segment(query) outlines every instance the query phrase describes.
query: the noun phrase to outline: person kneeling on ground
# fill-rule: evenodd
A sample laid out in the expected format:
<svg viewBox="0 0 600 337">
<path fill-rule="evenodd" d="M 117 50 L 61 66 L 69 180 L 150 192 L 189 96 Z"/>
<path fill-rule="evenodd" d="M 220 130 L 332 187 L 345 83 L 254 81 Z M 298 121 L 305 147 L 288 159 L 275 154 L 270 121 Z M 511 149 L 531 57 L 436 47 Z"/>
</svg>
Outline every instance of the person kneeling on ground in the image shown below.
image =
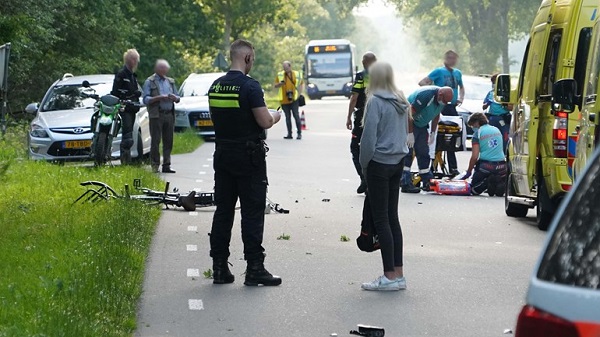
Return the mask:
<svg viewBox="0 0 600 337">
<path fill-rule="evenodd" d="M 474 132 L 472 140 L 472 154 L 467 172 L 461 179 L 469 178 L 474 170 L 471 186 L 472 194 L 479 195 L 487 190 L 490 196 L 502 196 L 504 193 L 507 170 L 507 166 L 503 149 L 503 137 L 501 131 L 497 128 L 489 124 L 487 117 L 482 113 L 475 113 L 468 119 L 468 125 L 472 128 Z"/>
</svg>

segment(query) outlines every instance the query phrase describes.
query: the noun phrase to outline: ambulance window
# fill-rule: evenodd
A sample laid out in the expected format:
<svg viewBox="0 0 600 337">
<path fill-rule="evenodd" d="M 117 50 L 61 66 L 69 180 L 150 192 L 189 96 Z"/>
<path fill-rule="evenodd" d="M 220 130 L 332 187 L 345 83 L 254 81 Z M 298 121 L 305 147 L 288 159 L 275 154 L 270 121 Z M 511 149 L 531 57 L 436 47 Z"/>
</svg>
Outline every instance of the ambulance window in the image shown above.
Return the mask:
<svg viewBox="0 0 600 337">
<path fill-rule="evenodd" d="M 527 44 L 523 59 L 521 71 L 519 79 L 519 86 L 518 91 L 519 89 L 518 97 L 522 96 L 524 80 L 524 77 L 526 73 L 527 63 L 529 55 L 531 40 L 529 40 Z"/>
<path fill-rule="evenodd" d="M 562 214 L 557 213 L 558 223 L 543 257 L 537 275 L 539 279 L 554 283 L 590 289 L 600 289 L 600 209 L 597 201 L 600 197 L 600 159 L 597 154 L 590 162 L 587 172 L 581 179 L 577 189 L 572 190 L 573 194 Z"/>
<path fill-rule="evenodd" d="M 556 75 L 559 58 L 561 38 L 562 38 L 562 31 L 558 30 L 551 33 L 545 59 L 542 77 L 542 94 L 551 94 L 553 85 L 556 80 Z"/>
<path fill-rule="evenodd" d="M 591 99 L 593 95 L 597 94 L 598 83 L 600 75 L 600 32 L 596 34 L 596 38 L 594 44 L 593 50 L 594 50 L 592 58 L 590 61 L 591 62 L 589 72 L 588 86 L 588 90 L 586 94 L 587 99 Z"/>
<path fill-rule="evenodd" d="M 580 34 L 578 45 L 577 52 L 574 77 L 577 83 L 578 95 L 582 95 L 585 84 L 585 81 L 587 73 L 587 68 L 590 46 L 592 38 L 592 28 L 583 28 Z"/>
</svg>

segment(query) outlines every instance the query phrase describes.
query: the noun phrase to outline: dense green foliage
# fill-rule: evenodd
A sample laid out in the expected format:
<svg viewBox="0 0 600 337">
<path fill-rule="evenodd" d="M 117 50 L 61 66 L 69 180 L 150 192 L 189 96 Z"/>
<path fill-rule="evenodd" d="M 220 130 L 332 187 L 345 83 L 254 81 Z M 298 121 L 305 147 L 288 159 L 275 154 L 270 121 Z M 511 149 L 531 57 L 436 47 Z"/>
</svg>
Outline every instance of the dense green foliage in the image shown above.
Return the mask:
<svg viewBox="0 0 600 337">
<path fill-rule="evenodd" d="M 172 75 L 181 81 L 192 71 L 214 71 L 212 64 L 218 52 L 222 52 L 233 39 L 246 38 L 255 43 L 257 51 L 256 67 L 252 75 L 268 86 L 281 61 L 288 58 L 300 67 L 302 51 L 306 42 L 313 38 L 339 38 L 345 36 L 354 23 L 351 9 L 367 0 L 240 0 L 218 1 L 186 0 L 124 0 L 104 1 L 82 0 L 5 0 L 0 2 L 0 44 L 12 42 L 12 52 L 9 80 L 9 100 L 12 111 L 21 111 L 28 102 L 40 100 L 50 84 L 65 73 L 81 74 L 92 73 L 114 73 L 122 63 L 122 53 L 129 48 L 136 47 L 142 56 L 138 72 L 141 79 L 151 74 L 154 61 L 158 58 L 168 59 L 172 66 Z"/>
<path fill-rule="evenodd" d="M 439 60 L 444 51 L 451 48 L 457 50 L 462 59 L 461 68 L 471 73 L 490 73 L 496 70 L 507 72 L 510 65 L 514 60 L 509 60 L 509 41 L 519 39 L 529 32 L 536 11 L 540 4 L 541 0 L 389 0 L 399 6 L 400 13 L 408 21 L 419 28 L 423 49 L 430 57 Z M 501 57 L 502 64 L 498 67 L 498 61 Z"/>
</svg>

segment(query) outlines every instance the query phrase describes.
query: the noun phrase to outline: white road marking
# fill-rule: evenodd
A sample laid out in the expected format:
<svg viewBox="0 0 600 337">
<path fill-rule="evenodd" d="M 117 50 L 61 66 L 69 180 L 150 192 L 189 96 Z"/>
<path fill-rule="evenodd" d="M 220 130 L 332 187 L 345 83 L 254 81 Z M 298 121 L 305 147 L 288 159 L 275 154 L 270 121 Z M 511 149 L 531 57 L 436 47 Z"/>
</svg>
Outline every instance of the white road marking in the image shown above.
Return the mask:
<svg viewBox="0 0 600 337">
<path fill-rule="evenodd" d="M 194 190 L 192 191 L 199 192 L 203 189 L 197 187 L 192 189 Z"/>
<path fill-rule="evenodd" d="M 189 244 L 190 245 L 186 245 L 186 247 L 187 251 L 194 252 L 198 250 L 197 245 L 193 245 Z"/>
<path fill-rule="evenodd" d="M 210 167 L 208 164 L 206 164 L 204 165 L 202 166 L 206 168 Z"/>
<path fill-rule="evenodd" d="M 199 269 L 188 268 L 187 271 L 187 277 L 198 277 L 200 276 L 200 272 Z"/>
<path fill-rule="evenodd" d="M 198 227 L 196 226 L 188 226 L 187 228 L 187 232 L 188 231 L 194 232 L 198 230 Z"/>
<path fill-rule="evenodd" d="M 204 180 L 198 179 L 197 178 L 196 183 L 202 183 L 203 181 Z"/>
<path fill-rule="evenodd" d="M 350 182 L 350 179 L 342 179 L 342 181 L 346 182 Z"/>
<path fill-rule="evenodd" d="M 198 212 L 189 212 L 189 215 L 192 216 L 198 216 Z"/>
<path fill-rule="evenodd" d="M 189 310 L 204 310 L 203 301 L 200 299 L 190 299 L 189 298 L 188 303 Z"/>
<path fill-rule="evenodd" d="M 207 161 L 211 162 L 212 160 L 213 162 L 213 158 L 207 158 Z"/>
<path fill-rule="evenodd" d="M 204 175 L 207 173 L 204 171 L 200 171 L 199 173 L 200 175 Z"/>
</svg>

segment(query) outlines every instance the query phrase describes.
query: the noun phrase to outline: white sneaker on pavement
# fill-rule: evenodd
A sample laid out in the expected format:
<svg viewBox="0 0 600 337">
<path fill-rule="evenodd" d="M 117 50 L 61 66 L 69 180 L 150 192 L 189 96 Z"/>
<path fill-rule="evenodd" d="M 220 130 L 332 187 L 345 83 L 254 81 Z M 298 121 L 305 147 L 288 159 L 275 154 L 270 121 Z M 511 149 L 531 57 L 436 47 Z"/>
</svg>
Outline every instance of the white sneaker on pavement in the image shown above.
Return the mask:
<svg viewBox="0 0 600 337">
<path fill-rule="evenodd" d="M 399 277 L 401 278 L 397 278 L 396 281 L 398 284 L 400 290 L 404 290 L 407 289 L 406 281 L 405 277 Z"/>
<path fill-rule="evenodd" d="M 401 289 L 400 284 L 397 280 L 390 280 L 383 275 L 373 281 L 368 283 L 363 283 L 361 286 L 362 289 L 372 291 L 398 291 Z M 403 277 L 404 283 L 404 290 L 406 287 L 406 283 Z"/>
</svg>

